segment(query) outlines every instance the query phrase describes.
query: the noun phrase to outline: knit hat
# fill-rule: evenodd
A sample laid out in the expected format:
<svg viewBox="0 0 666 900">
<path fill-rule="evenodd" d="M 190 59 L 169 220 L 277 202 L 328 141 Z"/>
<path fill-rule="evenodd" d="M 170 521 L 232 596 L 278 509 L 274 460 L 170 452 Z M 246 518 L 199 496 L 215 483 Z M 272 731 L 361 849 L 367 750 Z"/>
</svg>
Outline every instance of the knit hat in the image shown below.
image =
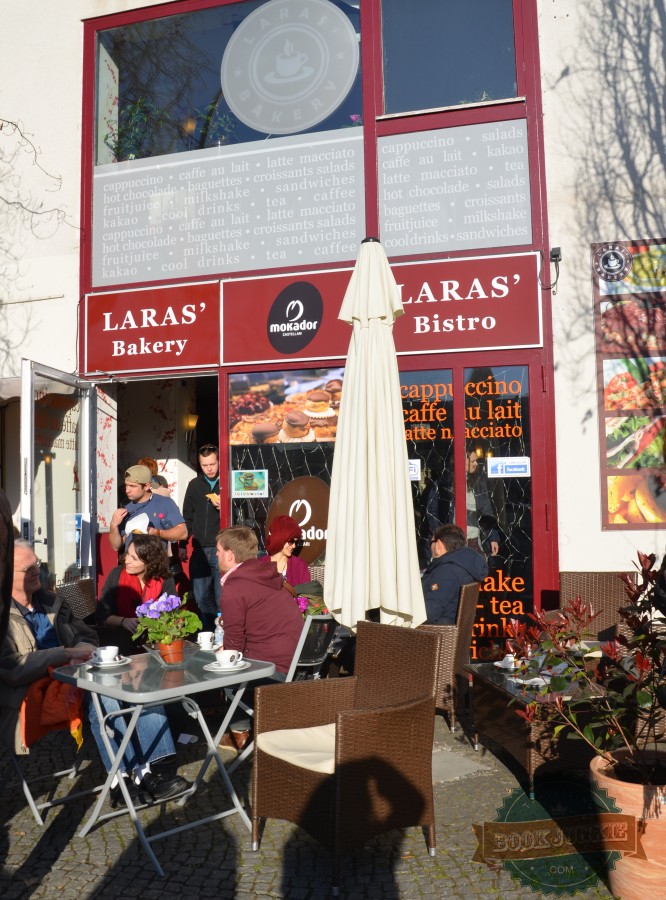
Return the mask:
<svg viewBox="0 0 666 900">
<path fill-rule="evenodd" d="M 151 482 L 152 476 L 149 468 L 144 465 L 134 465 L 126 469 L 124 478 L 126 482 L 134 482 L 138 484 L 148 484 Z"/>
<path fill-rule="evenodd" d="M 300 540 L 302 536 L 301 528 L 295 520 L 289 516 L 282 515 L 274 518 L 270 524 L 266 536 L 266 548 L 268 555 L 272 556 L 280 551 L 288 540 L 295 539 Z"/>
</svg>

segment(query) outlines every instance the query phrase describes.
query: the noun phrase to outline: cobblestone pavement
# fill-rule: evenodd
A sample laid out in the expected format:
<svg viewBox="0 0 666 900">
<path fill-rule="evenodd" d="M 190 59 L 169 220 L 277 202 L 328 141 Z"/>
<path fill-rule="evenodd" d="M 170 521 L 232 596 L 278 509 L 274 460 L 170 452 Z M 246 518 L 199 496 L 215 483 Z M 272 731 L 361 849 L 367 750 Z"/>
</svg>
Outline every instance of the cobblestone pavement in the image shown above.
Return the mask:
<svg viewBox="0 0 666 900">
<path fill-rule="evenodd" d="M 159 878 L 142 850 L 128 816 L 123 815 L 98 826 L 83 840 L 76 835 L 92 807 L 90 796 L 49 811 L 43 828 L 36 825 L 19 788 L 9 786 L 14 770 L 5 755 L 0 762 L 3 801 L 0 830 L 0 883 L 2 900 L 58 898 L 65 900 L 114 897 L 168 900 L 172 898 L 288 898 L 292 900 L 323 900 L 329 896 L 330 859 L 326 851 L 290 824 L 271 820 L 267 823 L 259 852 L 251 852 L 249 835 L 237 815 L 153 843 L 167 877 Z M 474 752 L 462 731 L 452 735 L 438 717 L 435 744 L 436 774 L 435 794 L 438 847 L 436 858 L 429 858 L 420 828 L 381 836 L 347 858 L 342 865 L 342 897 L 361 900 L 368 898 L 516 898 L 549 896 L 514 879 L 508 871 L 472 861 L 478 843 L 472 825 L 496 820 L 498 808 L 519 785 L 514 773 L 488 751 Z M 170 803 L 161 817 L 163 827 L 214 812 L 227 804 L 222 783 L 211 766 L 203 787 L 184 809 Z M 27 763 L 31 771 L 72 758 L 71 739 L 62 733 L 45 737 Z M 178 751 L 179 773 L 193 779 L 206 748 L 203 740 Z M 78 786 L 100 783 L 101 768 L 97 758 L 83 764 Z M 611 897 L 602 880 L 577 896 L 600 900 Z M 241 796 L 248 797 L 249 764 L 234 775 Z M 139 813 L 148 834 L 160 813 L 155 806 Z"/>
</svg>

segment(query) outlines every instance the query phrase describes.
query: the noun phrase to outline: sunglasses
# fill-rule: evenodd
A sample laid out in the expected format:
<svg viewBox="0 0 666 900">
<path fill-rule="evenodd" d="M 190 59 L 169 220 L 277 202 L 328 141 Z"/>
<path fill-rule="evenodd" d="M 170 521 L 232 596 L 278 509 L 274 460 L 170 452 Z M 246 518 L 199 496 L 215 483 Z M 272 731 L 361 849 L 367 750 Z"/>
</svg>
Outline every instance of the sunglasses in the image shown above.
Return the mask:
<svg viewBox="0 0 666 900">
<path fill-rule="evenodd" d="M 219 455 L 219 448 L 216 446 L 211 444 L 207 444 L 201 447 L 200 447 L 198 451 L 198 455 L 202 455 L 206 456 L 212 454 L 210 453 L 215 453 Z"/>
</svg>

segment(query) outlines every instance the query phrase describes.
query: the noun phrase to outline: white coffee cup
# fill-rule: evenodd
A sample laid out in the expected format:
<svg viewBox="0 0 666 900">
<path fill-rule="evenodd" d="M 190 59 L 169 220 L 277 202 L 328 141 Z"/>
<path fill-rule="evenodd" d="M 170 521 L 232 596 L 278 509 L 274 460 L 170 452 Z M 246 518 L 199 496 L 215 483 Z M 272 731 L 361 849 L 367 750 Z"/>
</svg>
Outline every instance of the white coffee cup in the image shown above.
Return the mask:
<svg viewBox="0 0 666 900">
<path fill-rule="evenodd" d="M 515 654 L 506 654 L 501 663 L 502 667 L 509 668 L 515 668 Z"/>
<path fill-rule="evenodd" d="M 218 664 L 224 667 L 230 667 L 238 665 L 243 661 L 243 655 L 241 651 L 226 649 L 228 650 L 222 650 L 217 652 L 217 660 Z"/>
<path fill-rule="evenodd" d="M 200 632 L 197 637 L 197 641 L 201 649 L 209 651 L 212 650 L 214 642 L 214 632 Z"/>
<path fill-rule="evenodd" d="M 115 660 L 118 656 L 119 650 L 118 646 L 100 646 L 95 652 L 95 657 L 98 662 L 110 662 Z"/>
</svg>

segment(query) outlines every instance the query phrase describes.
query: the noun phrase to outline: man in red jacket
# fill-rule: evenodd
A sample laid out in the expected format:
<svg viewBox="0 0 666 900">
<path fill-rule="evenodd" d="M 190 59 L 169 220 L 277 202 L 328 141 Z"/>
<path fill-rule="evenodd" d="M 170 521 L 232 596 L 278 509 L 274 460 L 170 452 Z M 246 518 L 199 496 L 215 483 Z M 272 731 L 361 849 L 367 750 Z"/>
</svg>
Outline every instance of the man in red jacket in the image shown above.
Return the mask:
<svg viewBox="0 0 666 900">
<path fill-rule="evenodd" d="M 222 574 L 220 603 L 224 625 L 224 648 L 242 651 L 244 657 L 274 663 L 278 672 L 287 674 L 303 627 L 303 617 L 294 598 L 284 586 L 284 581 L 276 566 L 257 559 L 258 545 L 257 537 L 251 529 L 239 526 L 226 528 L 218 534 L 216 546 L 219 569 Z"/>
</svg>

